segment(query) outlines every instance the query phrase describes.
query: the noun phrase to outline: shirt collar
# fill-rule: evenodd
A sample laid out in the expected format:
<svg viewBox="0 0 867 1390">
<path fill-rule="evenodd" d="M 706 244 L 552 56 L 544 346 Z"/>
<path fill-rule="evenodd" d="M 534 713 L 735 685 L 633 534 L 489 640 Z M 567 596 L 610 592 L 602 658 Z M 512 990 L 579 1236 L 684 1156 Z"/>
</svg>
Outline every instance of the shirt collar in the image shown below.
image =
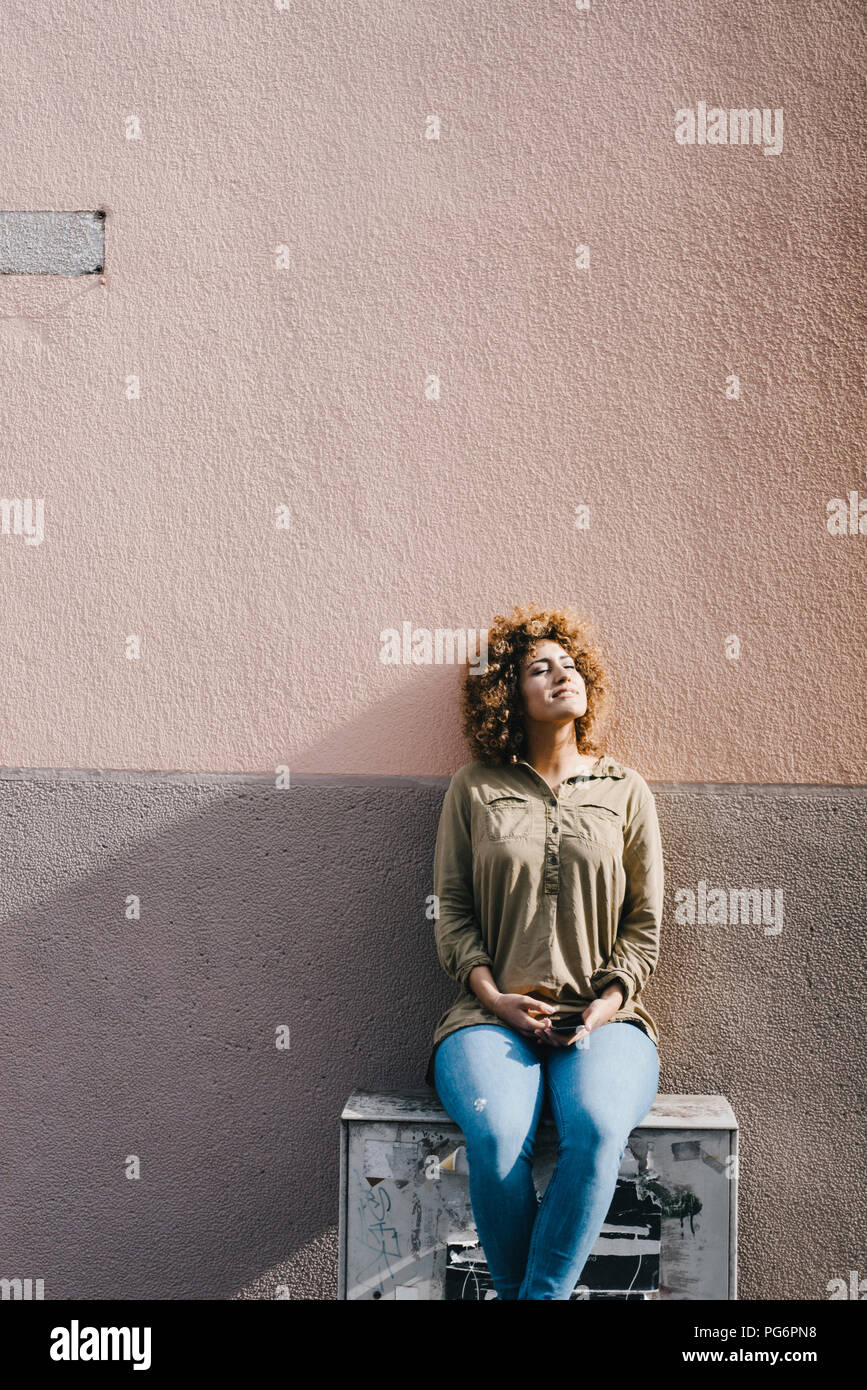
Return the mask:
<svg viewBox="0 0 867 1390">
<path fill-rule="evenodd" d="M 605 777 L 622 778 L 626 776 L 625 767 L 607 754 L 602 754 L 592 768 L 581 774 L 576 774 L 564 779 L 566 783 L 591 778 L 600 778 Z M 538 775 L 537 771 L 527 759 L 518 759 L 516 765 L 525 766 Z"/>
</svg>

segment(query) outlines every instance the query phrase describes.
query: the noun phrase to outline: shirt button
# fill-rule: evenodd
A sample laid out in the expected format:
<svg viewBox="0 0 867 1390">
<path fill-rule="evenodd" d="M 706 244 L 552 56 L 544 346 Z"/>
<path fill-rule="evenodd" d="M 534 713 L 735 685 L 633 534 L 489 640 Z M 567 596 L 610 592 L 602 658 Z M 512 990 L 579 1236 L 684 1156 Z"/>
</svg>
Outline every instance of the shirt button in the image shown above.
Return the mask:
<svg viewBox="0 0 867 1390">
<path fill-rule="evenodd" d="M 559 827 L 556 823 L 552 825 L 552 832 L 553 834 L 557 834 L 559 829 Z"/>
</svg>

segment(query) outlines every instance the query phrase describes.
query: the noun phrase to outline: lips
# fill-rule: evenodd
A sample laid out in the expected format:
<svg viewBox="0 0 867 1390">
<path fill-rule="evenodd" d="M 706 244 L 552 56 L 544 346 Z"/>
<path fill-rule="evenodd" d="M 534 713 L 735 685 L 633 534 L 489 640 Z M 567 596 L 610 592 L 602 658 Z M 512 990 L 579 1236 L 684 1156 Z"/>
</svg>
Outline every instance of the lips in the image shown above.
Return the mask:
<svg viewBox="0 0 867 1390">
<path fill-rule="evenodd" d="M 553 698 L 559 698 L 564 695 L 577 695 L 578 691 L 573 688 L 569 688 L 556 692 Z"/>
</svg>

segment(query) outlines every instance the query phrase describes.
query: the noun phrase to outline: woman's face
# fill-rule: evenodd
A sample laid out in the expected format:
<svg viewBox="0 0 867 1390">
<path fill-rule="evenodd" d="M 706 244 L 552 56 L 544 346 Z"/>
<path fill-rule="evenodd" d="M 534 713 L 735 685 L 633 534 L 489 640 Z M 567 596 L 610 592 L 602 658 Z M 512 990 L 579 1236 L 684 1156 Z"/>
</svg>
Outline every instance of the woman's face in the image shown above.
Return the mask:
<svg viewBox="0 0 867 1390">
<path fill-rule="evenodd" d="M 567 723 L 581 717 L 587 710 L 586 686 L 570 653 L 552 639 L 540 639 L 523 660 L 519 686 L 524 704 L 525 715 L 530 719 L 542 722 Z"/>
</svg>

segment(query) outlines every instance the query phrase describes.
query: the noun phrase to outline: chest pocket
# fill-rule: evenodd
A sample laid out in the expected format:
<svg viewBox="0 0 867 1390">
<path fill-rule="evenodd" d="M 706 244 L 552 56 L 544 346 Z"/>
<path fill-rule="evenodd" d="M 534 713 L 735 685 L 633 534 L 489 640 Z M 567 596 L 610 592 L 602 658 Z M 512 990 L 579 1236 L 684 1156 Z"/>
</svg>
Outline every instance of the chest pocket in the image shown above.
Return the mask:
<svg viewBox="0 0 867 1390">
<path fill-rule="evenodd" d="M 623 843 L 622 820 L 621 816 L 610 808 L 601 805 L 575 804 L 563 808 L 561 819 L 562 825 L 562 833 L 564 837 L 577 837 L 594 844 L 612 850 L 621 851 Z"/>
<path fill-rule="evenodd" d="M 508 793 L 495 796 L 485 803 L 484 816 L 487 838 L 493 841 L 499 841 L 529 837 L 532 831 L 533 819 L 533 803 L 531 799 L 516 793 Z"/>
</svg>

